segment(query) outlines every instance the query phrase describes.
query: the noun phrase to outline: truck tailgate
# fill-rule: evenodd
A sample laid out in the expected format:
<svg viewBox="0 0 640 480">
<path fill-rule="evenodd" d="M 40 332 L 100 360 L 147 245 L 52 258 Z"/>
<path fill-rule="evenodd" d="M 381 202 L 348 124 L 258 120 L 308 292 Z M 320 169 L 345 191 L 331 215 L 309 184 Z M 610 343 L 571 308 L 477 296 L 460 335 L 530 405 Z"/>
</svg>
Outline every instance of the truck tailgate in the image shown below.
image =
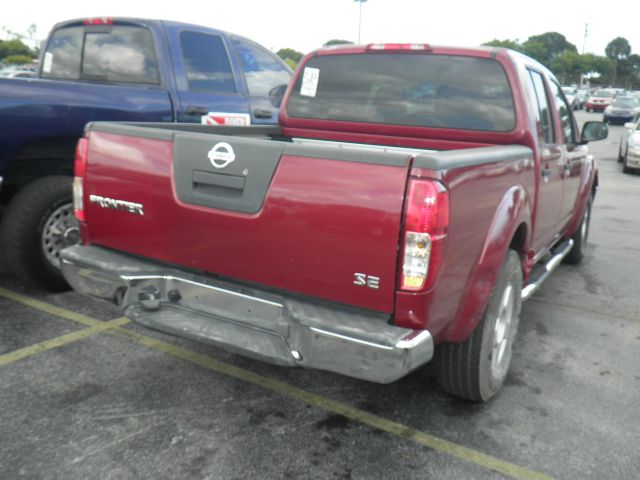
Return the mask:
<svg viewBox="0 0 640 480">
<path fill-rule="evenodd" d="M 85 181 L 84 206 L 88 227 L 86 232 L 89 243 L 251 284 L 388 313 L 393 312 L 398 249 L 403 203 L 410 162 L 409 153 L 352 150 L 329 146 L 310 146 L 263 139 L 223 136 L 207 133 L 174 132 L 149 129 L 148 134 L 138 135 L 116 133 L 124 127 L 105 124 L 93 127 L 89 134 L 89 162 Z M 114 208 L 118 201 L 140 204 L 142 208 Z"/>
</svg>

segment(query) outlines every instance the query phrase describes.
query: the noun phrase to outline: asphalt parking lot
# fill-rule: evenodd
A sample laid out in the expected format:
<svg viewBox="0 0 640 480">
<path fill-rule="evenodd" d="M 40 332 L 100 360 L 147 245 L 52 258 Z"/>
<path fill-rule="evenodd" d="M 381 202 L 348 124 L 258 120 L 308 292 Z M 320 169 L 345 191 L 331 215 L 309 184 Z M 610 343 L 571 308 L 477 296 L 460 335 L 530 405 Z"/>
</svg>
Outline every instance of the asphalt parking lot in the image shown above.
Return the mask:
<svg viewBox="0 0 640 480">
<path fill-rule="evenodd" d="M 579 267 L 561 266 L 534 297 L 525 303 L 511 371 L 501 395 L 485 405 L 468 404 L 441 393 L 428 367 L 392 385 L 381 386 L 322 372 L 274 367 L 226 353 L 215 348 L 144 330 L 122 319 L 116 307 L 69 292 L 52 294 L 20 285 L 0 269 L 0 478 L 64 479 L 193 478 L 203 479 L 390 478 L 482 479 L 486 478 L 635 479 L 639 476 L 640 376 L 640 299 L 634 289 L 640 282 L 640 219 L 637 205 L 640 198 L 640 175 L 624 175 L 616 158 L 621 126 L 611 126 L 609 139 L 590 146 L 599 161 L 600 185 L 593 212 L 589 246 L 583 263 Z M 601 118 L 601 114 L 578 112 L 579 122 Z"/>
</svg>

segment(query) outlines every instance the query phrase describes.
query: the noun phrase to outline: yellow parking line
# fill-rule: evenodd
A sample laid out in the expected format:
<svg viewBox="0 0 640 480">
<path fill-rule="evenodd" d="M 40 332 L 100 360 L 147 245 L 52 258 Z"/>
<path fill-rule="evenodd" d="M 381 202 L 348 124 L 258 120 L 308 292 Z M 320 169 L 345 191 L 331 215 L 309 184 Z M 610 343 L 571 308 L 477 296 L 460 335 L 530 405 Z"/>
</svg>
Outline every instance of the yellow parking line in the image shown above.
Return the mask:
<svg viewBox="0 0 640 480">
<path fill-rule="evenodd" d="M 217 360 L 202 354 L 125 329 L 112 325 L 110 332 L 119 334 L 147 348 L 159 351 L 227 376 L 255 385 L 333 413 L 343 416 L 352 420 L 451 456 L 516 479 L 527 480 L 539 480 L 552 478 L 546 475 L 494 457 L 464 446 L 429 434 L 351 406 L 293 386 Z M 4 289 L 0 287 L 0 295 L 40 310 L 72 320 L 77 316 L 77 321 L 84 324 L 88 321 L 103 325 L 104 323 L 30 298 Z M 59 315 L 53 311 L 65 314 Z"/>
<path fill-rule="evenodd" d="M 96 319 L 74 312 L 65 309 L 45 302 L 40 301 L 22 294 L 17 293 L 7 289 L 0 287 L 0 296 L 4 297 L 50 314 L 91 327 L 105 323 Z"/>
<path fill-rule="evenodd" d="M 214 359 L 187 349 L 124 329 L 119 329 L 115 331 L 148 348 L 160 351 L 211 370 L 264 388 L 348 418 L 355 421 L 433 449 L 517 479 L 528 480 L 550 479 L 551 477 L 499 459 L 483 453 L 437 437 L 351 406 L 293 386 Z"/>
<path fill-rule="evenodd" d="M 105 322 L 100 322 L 96 325 L 48 340 L 23 348 L 16 350 L 0 356 L 0 366 L 8 364 L 40 353 L 46 351 L 74 342 L 96 334 L 100 332 L 109 330 L 123 325 L 129 322 L 129 319 L 121 317 L 117 319 Z"/>
</svg>

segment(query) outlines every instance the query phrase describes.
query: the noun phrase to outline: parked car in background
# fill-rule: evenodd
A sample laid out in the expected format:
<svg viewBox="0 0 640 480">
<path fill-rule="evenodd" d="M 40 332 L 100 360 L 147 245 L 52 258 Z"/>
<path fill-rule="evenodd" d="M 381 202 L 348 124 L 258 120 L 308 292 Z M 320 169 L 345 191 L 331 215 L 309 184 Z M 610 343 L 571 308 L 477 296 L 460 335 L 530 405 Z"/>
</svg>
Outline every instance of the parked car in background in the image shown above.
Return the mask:
<svg viewBox="0 0 640 480">
<path fill-rule="evenodd" d="M 587 101 L 589 96 L 589 92 L 588 89 L 579 89 L 575 92 L 580 102 L 581 108 L 585 105 Z"/>
<path fill-rule="evenodd" d="M 578 110 L 582 107 L 579 99 L 577 95 L 577 91 L 572 87 L 562 87 L 562 90 L 567 100 L 567 102 L 570 106 L 571 110 Z"/>
<path fill-rule="evenodd" d="M 9 66 L 0 70 L 0 77 L 7 78 L 28 78 L 35 77 L 37 74 L 36 70 L 32 67 L 24 66 Z"/>
<path fill-rule="evenodd" d="M 0 226 L 0 253 L 4 254 L 8 268 L 20 278 L 53 289 L 66 288 L 59 267 L 59 252 L 79 238 L 78 226 L 73 217 L 71 187 L 75 146 L 87 123 L 95 120 L 172 122 L 231 125 L 235 126 L 277 124 L 281 97 L 292 75 L 291 69 L 275 54 L 246 38 L 206 27 L 159 20 L 102 18 L 73 20 L 56 25 L 45 44 L 37 79 L 0 79 L 0 208 L 6 207 Z"/>
<path fill-rule="evenodd" d="M 585 108 L 587 112 L 594 111 L 594 112 L 598 111 L 600 112 L 604 111 L 606 107 L 612 103 L 615 95 L 613 91 L 606 89 L 599 89 L 594 92 L 588 99 Z"/>
<path fill-rule="evenodd" d="M 623 173 L 630 173 L 634 171 L 640 170 L 640 119 L 638 119 L 634 122 L 625 123 L 623 132 L 621 134 L 619 146 L 618 161 L 623 163 Z"/>
<path fill-rule="evenodd" d="M 616 98 L 610 105 L 605 108 L 603 117 L 603 121 L 610 123 L 623 123 L 635 121 L 640 115 L 640 102 L 636 99 L 630 96 L 621 96 Z"/>
</svg>

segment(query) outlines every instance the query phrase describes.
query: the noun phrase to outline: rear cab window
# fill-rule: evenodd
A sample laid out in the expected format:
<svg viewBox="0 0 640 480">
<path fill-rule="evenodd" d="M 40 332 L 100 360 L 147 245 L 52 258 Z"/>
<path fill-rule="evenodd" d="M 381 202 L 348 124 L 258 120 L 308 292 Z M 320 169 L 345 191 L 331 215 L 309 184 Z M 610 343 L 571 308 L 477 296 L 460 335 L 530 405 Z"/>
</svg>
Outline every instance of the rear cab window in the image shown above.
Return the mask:
<svg viewBox="0 0 640 480">
<path fill-rule="evenodd" d="M 511 89 L 504 70 L 497 60 L 458 55 L 403 53 L 358 53 L 321 56 L 310 59 L 297 79 L 287 106 L 287 113 L 290 117 L 355 122 L 502 132 L 510 132 L 516 127 L 516 116 Z"/>
<path fill-rule="evenodd" d="M 130 25 L 102 25 L 98 26 L 73 26 L 60 28 L 53 33 L 44 55 L 41 76 L 45 78 L 76 80 L 88 80 L 123 83 L 159 84 L 160 78 L 157 59 L 150 31 L 146 27 Z"/>
</svg>

